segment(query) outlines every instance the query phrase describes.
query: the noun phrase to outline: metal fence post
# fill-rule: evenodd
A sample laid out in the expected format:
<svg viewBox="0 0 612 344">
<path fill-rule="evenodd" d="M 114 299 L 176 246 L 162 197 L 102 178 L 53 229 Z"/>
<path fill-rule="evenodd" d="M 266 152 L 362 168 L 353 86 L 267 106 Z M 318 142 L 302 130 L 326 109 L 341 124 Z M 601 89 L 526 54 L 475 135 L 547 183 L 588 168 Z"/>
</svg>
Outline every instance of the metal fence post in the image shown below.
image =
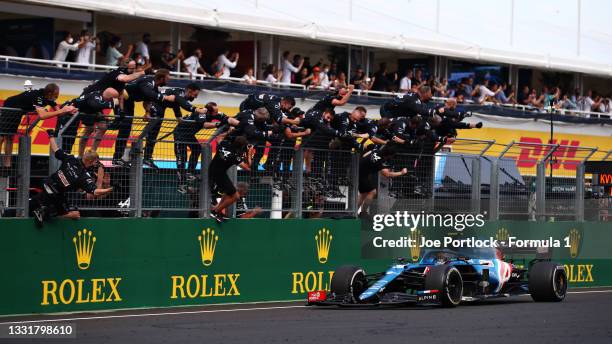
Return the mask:
<svg viewBox="0 0 612 344">
<path fill-rule="evenodd" d="M 143 165 L 142 144 L 142 140 L 138 139 L 132 143 L 130 151 L 130 160 L 131 166 L 130 177 L 130 207 L 134 212 L 133 217 L 142 217 L 142 201 L 143 179 Z"/>
<path fill-rule="evenodd" d="M 237 167 L 238 166 L 234 165 L 228 169 L 228 174 L 230 178 L 230 179 L 234 185 L 237 185 Z M 229 217 L 234 218 L 236 217 L 236 207 L 234 202 L 227 210 L 227 213 Z M 255 166 L 252 168 L 258 169 L 259 166 Z"/>
<path fill-rule="evenodd" d="M 584 186 L 585 180 L 585 166 L 583 161 L 577 166 L 576 173 L 576 187 L 575 210 L 575 220 L 580 222 L 584 221 L 585 199 L 585 190 Z"/>
<path fill-rule="evenodd" d="M 546 168 L 547 160 L 543 160 L 537 163 L 536 184 L 536 216 L 539 221 L 545 221 L 546 211 L 545 207 L 546 203 L 545 199 L 546 189 Z"/>
<path fill-rule="evenodd" d="M 301 145 L 295 153 L 293 163 L 293 170 L 295 178 L 295 203 L 294 201 L 295 211 L 294 209 L 295 218 L 302 218 L 303 204 L 303 173 L 304 155 L 304 151 Z"/>
<path fill-rule="evenodd" d="M 499 159 L 496 158 L 492 158 L 491 163 L 490 179 L 489 198 L 489 220 L 494 221 L 499 220 Z"/>
<path fill-rule="evenodd" d="M 18 169 L 17 188 L 18 192 L 17 199 L 17 205 L 18 207 L 17 216 L 24 217 L 28 217 L 29 211 L 29 193 L 30 185 L 31 163 L 31 141 L 29 136 L 19 136 L 18 161 L 17 165 Z"/>
<path fill-rule="evenodd" d="M 359 162 L 360 156 L 359 152 L 353 152 L 351 158 L 351 179 L 352 185 L 349 193 L 350 197 L 349 202 L 351 209 L 350 209 L 354 216 L 357 217 L 358 213 L 357 205 L 357 201 L 359 190 L 358 192 L 359 169 Z"/>
<path fill-rule="evenodd" d="M 210 214 L 211 196 L 209 185 L 209 172 L 208 168 L 212 159 L 212 149 L 210 143 L 206 142 L 203 146 L 201 158 L 200 181 L 200 193 L 199 198 L 200 218 L 210 218 Z"/>
<path fill-rule="evenodd" d="M 471 202 L 472 200 L 471 208 L 472 212 L 476 214 L 480 213 L 481 203 L 480 205 L 481 199 L 481 180 L 480 176 L 481 172 L 481 167 L 480 156 L 475 156 L 472 160 L 472 176 L 471 180 L 472 184 L 471 191 Z"/>
</svg>

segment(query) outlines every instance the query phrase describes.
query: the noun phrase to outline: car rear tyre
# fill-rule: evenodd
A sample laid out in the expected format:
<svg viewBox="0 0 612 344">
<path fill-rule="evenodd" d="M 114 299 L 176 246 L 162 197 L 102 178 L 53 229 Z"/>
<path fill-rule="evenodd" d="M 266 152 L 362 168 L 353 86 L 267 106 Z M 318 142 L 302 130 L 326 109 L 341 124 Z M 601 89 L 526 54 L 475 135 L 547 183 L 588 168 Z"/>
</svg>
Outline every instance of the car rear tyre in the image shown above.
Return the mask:
<svg viewBox="0 0 612 344">
<path fill-rule="evenodd" d="M 536 263 L 529 269 L 528 282 L 529 291 L 533 300 L 539 302 L 557 302 L 561 301 L 565 298 L 567 289 L 567 276 L 563 266 L 553 262 L 545 261 Z"/>
<path fill-rule="evenodd" d="M 331 281 L 330 290 L 336 295 L 352 295 L 353 300 L 357 300 L 360 294 L 367 289 L 367 282 L 365 272 L 361 267 L 350 265 L 339 266 L 334 273 Z"/>
<path fill-rule="evenodd" d="M 463 282 L 461 274 L 455 267 L 447 265 L 439 265 L 431 267 L 425 278 L 425 290 L 438 290 L 441 304 L 446 307 L 456 307 L 461 301 L 463 293 Z"/>
</svg>

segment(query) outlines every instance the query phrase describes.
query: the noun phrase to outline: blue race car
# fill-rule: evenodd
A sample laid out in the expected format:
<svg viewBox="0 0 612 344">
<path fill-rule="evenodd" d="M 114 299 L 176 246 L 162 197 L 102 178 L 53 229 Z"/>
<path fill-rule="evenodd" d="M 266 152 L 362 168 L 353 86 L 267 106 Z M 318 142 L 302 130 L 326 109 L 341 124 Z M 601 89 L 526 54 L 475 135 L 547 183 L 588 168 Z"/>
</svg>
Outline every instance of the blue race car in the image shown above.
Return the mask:
<svg viewBox="0 0 612 344">
<path fill-rule="evenodd" d="M 561 301 L 565 298 L 567 287 L 567 276 L 563 265 L 552 262 L 545 251 L 538 253 L 535 259 L 528 261 L 528 268 L 504 260 L 502 252 L 499 248 L 453 249 L 427 251 L 417 263 L 406 263 L 401 258 L 385 272 L 367 275 L 362 268 L 352 265 L 341 266 L 335 272 L 332 279 L 329 292 L 323 291 L 310 292 L 308 296 L 308 305 L 336 306 L 401 305 L 405 304 L 434 305 L 454 307 L 463 302 L 530 294 L 533 300 L 555 302 Z"/>
</svg>

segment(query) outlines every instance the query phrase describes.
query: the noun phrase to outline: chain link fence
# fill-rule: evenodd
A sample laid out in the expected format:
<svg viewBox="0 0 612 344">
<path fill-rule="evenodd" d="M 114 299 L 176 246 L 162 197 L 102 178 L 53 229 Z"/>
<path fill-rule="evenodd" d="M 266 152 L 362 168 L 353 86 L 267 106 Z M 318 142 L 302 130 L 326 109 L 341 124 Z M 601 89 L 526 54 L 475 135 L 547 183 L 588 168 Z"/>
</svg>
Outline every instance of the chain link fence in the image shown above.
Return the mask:
<svg viewBox="0 0 612 344">
<path fill-rule="evenodd" d="M 484 213 L 488 219 L 549 220 L 607 220 L 612 211 L 612 199 L 606 188 L 593 185 L 593 175 L 584 173 L 584 163 L 597 154 L 597 160 L 612 160 L 612 154 L 597 152 L 594 148 L 520 142 L 501 145 L 494 142 L 460 139 L 432 155 L 433 147 L 414 147 L 402 150 L 390 161 L 394 170 L 408 169 L 408 174 L 394 178 L 378 177 L 378 194 L 371 213 L 393 213 L 397 211 L 448 213 Z M 81 210 L 82 216 L 103 217 L 208 217 L 210 207 L 221 196 L 208 185 L 208 167 L 225 133 L 219 129 L 202 129 L 192 137 L 176 136 L 176 129 L 181 119 L 148 119 L 140 117 L 108 118 L 83 114 L 57 120 L 58 144 L 66 151 L 77 156 L 94 146 L 100 157 L 100 164 L 91 170 L 96 174 L 99 187 L 113 186 L 114 191 L 103 198 L 93 198 L 81 192 L 73 192 L 68 195 L 69 202 Z M 304 140 L 286 143 L 281 140 L 256 145 L 254 161 L 250 169 L 232 168 L 227 172 L 240 193 L 240 201 L 231 208 L 229 215 L 239 217 L 247 215 L 270 218 L 356 217 L 357 211 L 360 149 L 332 141 L 320 145 Z M 0 213 L 2 217 L 26 216 L 28 212 L 28 198 L 37 192 L 37 184 L 30 181 L 32 167 L 30 130 L 38 123 L 19 111 L 4 108 L 0 112 L 0 133 L 3 139 L 11 137 L 12 146 L 8 155 L 3 144 L 0 162 Z M 54 173 L 60 164 L 50 156 L 48 173 Z M 15 117 L 19 117 L 17 129 L 13 130 Z"/>
</svg>

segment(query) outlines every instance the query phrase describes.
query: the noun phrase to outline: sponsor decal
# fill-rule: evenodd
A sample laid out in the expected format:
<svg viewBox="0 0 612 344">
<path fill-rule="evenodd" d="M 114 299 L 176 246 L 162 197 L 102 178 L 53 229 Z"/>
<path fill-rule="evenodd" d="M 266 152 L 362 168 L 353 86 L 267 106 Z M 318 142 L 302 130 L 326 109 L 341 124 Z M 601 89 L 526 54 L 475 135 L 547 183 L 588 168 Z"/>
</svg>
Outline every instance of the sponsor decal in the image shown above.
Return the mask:
<svg viewBox="0 0 612 344">
<path fill-rule="evenodd" d="M 291 294 L 302 294 L 308 292 L 329 290 L 334 271 L 307 271 L 303 272 L 291 272 L 292 282 Z M 321 264 L 326 264 L 329 260 L 333 236 L 330 230 L 325 228 L 317 230 L 314 237 L 316 246 L 316 254 L 317 261 Z"/>
<path fill-rule="evenodd" d="M 419 261 L 421 250 L 421 246 L 419 245 L 411 245 L 410 249 L 411 257 L 412 261 L 415 262 Z M 418 229 L 413 230 L 415 231 L 410 232 L 409 236 L 413 241 L 414 242 L 420 242 L 421 240 L 421 231 Z"/>
<path fill-rule="evenodd" d="M 240 296 L 239 281 L 240 274 L 235 273 L 205 274 L 200 273 L 196 273 L 188 275 L 170 275 L 171 289 L 170 299 L 188 299 L 218 297 Z M 205 267 L 209 267 L 213 264 L 218 243 L 220 242 L 219 234 L 212 228 L 208 228 L 203 230 L 197 237 L 199 251 L 202 264 Z"/>
<path fill-rule="evenodd" d="M 569 240 L 569 245 L 570 257 L 573 258 L 577 258 L 580 252 L 582 241 L 582 235 L 576 228 L 570 230 L 568 234 Z"/>
<path fill-rule="evenodd" d="M 121 302 L 122 298 L 120 292 L 119 285 L 122 280 L 120 277 L 102 277 L 100 278 L 82 279 L 46 280 L 41 281 L 42 287 L 42 298 L 41 305 L 45 306 L 63 304 L 65 305 L 91 303 Z M 72 241 L 75 249 L 75 255 L 76 265 L 79 270 L 87 270 L 91 267 L 94 248 L 97 240 L 90 229 L 78 230 Z"/>
</svg>

